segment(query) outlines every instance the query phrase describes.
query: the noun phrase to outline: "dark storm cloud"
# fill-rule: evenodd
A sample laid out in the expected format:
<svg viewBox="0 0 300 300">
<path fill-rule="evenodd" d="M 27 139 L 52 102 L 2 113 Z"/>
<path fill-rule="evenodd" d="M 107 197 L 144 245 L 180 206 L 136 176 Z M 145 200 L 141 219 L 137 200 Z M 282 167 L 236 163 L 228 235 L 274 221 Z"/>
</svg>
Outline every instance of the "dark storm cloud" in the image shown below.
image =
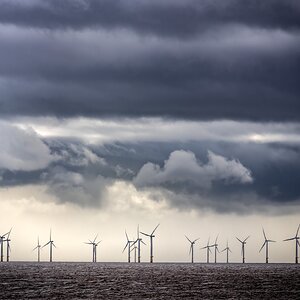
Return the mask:
<svg viewBox="0 0 300 300">
<path fill-rule="evenodd" d="M 211 26 L 226 23 L 238 23 L 269 28 L 290 29 L 299 29 L 299 16 L 300 6 L 298 0 L 269 0 L 265 1 L 253 0 L 226 0 L 222 1 L 214 0 L 194 0 L 180 1 L 176 0 L 150 1 L 145 0 L 131 1 L 118 0 L 114 1 L 106 0 L 43 0 L 37 1 L 1 0 L 0 22 L 38 28 L 62 29 L 67 28 L 80 29 L 90 27 L 103 27 L 108 29 L 127 28 L 138 32 L 169 36 L 192 36 Z"/>
<path fill-rule="evenodd" d="M 0 18 L 0 113 L 2 117 L 18 115 L 44 116 L 49 115 L 68 117 L 74 116 L 119 117 L 160 116 L 187 119 L 243 119 L 267 121 L 271 120 L 282 121 L 299 120 L 300 68 L 299 1 L 80 1 L 25 1 L 1 1 Z"/>
</svg>

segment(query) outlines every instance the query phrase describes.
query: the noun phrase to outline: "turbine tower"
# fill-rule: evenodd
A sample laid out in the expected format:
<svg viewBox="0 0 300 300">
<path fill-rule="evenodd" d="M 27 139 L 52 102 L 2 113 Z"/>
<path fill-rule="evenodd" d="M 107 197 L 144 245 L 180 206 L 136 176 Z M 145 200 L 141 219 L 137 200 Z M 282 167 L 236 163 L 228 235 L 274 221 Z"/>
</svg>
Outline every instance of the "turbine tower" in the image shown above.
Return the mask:
<svg viewBox="0 0 300 300">
<path fill-rule="evenodd" d="M 10 239 L 10 234 L 12 230 L 12 228 L 11 228 L 7 235 L 6 240 L 4 240 L 7 244 L 7 250 L 6 248 L 7 252 L 7 262 L 9 262 L 10 256 L 10 250 L 11 252 L 10 243 L 11 240 Z"/>
<path fill-rule="evenodd" d="M 1 262 L 3 262 L 4 254 L 3 244 L 5 240 L 5 236 L 9 234 L 9 232 L 6 233 L 2 235 L 0 235 L 0 258 Z"/>
<path fill-rule="evenodd" d="M 190 242 L 190 246 L 189 255 L 191 255 L 191 263 L 194 263 L 194 245 L 197 240 L 199 240 L 199 238 L 196 239 L 192 241 L 185 235 L 186 239 Z"/>
<path fill-rule="evenodd" d="M 300 246 L 298 233 L 299 233 L 300 224 L 299 224 L 295 237 L 290 238 L 283 240 L 286 241 L 295 240 L 295 251 L 296 249 L 295 258 L 295 263 L 298 264 L 298 246 Z"/>
<path fill-rule="evenodd" d="M 41 246 L 39 241 L 39 237 L 38 236 L 37 245 L 32 251 L 36 250 L 37 249 L 38 256 L 38 260 L 36 261 L 40 262 L 40 252 Z"/>
<path fill-rule="evenodd" d="M 151 234 L 147 234 L 142 232 L 139 232 L 146 236 L 150 237 L 150 263 L 153 263 L 153 238 L 155 237 L 154 233 L 160 224 L 158 224 L 154 229 Z"/>
<path fill-rule="evenodd" d="M 51 234 L 51 229 L 50 231 L 50 238 L 48 242 L 41 248 L 43 248 L 49 244 L 50 250 L 50 257 L 49 261 L 52 262 L 52 258 L 53 248 L 52 249 L 53 245 L 56 249 L 56 247 L 53 240 L 52 241 Z"/>
<path fill-rule="evenodd" d="M 242 257 L 242 263 L 245 263 L 245 246 L 246 242 L 250 236 L 247 237 L 247 238 L 243 240 L 243 241 L 236 237 L 236 238 L 242 245 L 242 251 L 241 249 Z"/>
<path fill-rule="evenodd" d="M 263 248 L 265 245 L 266 251 L 266 263 L 270 262 L 269 261 L 269 242 L 276 242 L 273 240 L 268 240 L 265 233 L 264 229 L 262 228 L 265 241 L 264 242 L 259 251 L 260 253 Z"/>
<path fill-rule="evenodd" d="M 146 245 L 140 237 L 139 234 L 140 233 L 139 230 L 139 226 L 138 224 L 137 231 L 137 241 L 136 239 L 137 247 L 137 251 L 138 257 L 137 255 L 138 261 L 136 262 L 140 263 L 141 261 L 141 244 L 142 242 L 145 246 Z"/>
<path fill-rule="evenodd" d="M 221 251 L 222 252 L 226 251 L 226 263 L 229 263 L 229 252 L 231 252 L 232 254 L 232 252 L 229 247 L 228 245 L 228 241 L 227 240 L 227 244 L 226 248 Z"/>
<path fill-rule="evenodd" d="M 207 244 L 208 245 L 200 249 L 206 249 L 207 251 L 207 263 L 209 263 L 209 255 L 211 252 L 210 246 L 211 248 L 212 246 L 213 245 L 209 245 L 210 238 L 209 237 Z"/>
<path fill-rule="evenodd" d="M 133 248 L 132 246 L 131 252 L 134 251 L 134 261 L 136 264 L 137 260 L 137 251 L 138 247 L 135 245 L 136 241 L 135 241 L 133 245 L 132 243 Z"/>
<path fill-rule="evenodd" d="M 217 252 L 219 252 L 217 241 L 218 239 L 218 235 L 215 240 L 215 242 L 212 246 L 211 244 L 211 247 L 214 247 L 214 252 L 215 256 L 214 259 L 215 257 L 214 263 L 217 263 Z"/>
<path fill-rule="evenodd" d="M 128 249 L 128 263 L 132 262 L 131 261 L 131 257 L 130 252 L 131 254 L 131 249 L 132 243 L 135 243 L 136 241 L 129 240 L 126 230 L 125 229 L 125 233 L 127 241 L 127 242 L 122 252 L 123 253 L 127 247 Z"/>
</svg>

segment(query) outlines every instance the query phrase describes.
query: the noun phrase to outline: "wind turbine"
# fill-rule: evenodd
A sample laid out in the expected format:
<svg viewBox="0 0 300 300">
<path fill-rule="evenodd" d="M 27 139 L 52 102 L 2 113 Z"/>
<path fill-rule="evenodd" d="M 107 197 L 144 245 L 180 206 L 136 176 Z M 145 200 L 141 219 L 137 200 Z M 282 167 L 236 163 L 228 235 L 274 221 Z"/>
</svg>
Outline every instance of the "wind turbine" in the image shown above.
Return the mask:
<svg viewBox="0 0 300 300">
<path fill-rule="evenodd" d="M 131 254 L 130 256 L 131 250 L 131 243 L 135 243 L 137 241 L 133 241 L 129 240 L 126 230 L 125 229 L 125 233 L 127 241 L 127 242 L 122 252 L 123 253 L 127 247 L 128 249 L 128 263 L 130 263 L 131 259 Z"/>
<path fill-rule="evenodd" d="M 243 240 L 243 241 L 236 237 L 236 238 L 240 243 L 241 241 L 242 247 L 242 251 L 241 249 L 242 257 L 242 263 L 245 263 L 245 246 L 246 242 L 250 236 L 247 237 L 247 238 Z"/>
<path fill-rule="evenodd" d="M 101 241 L 97 242 L 96 241 L 96 240 L 98 236 L 98 233 L 93 241 L 89 240 L 89 242 L 85 242 L 85 244 L 89 244 L 93 246 L 92 250 L 93 252 L 92 262 L 97 262 L 97 247 Z"/>
<path fill-rule="evenodd" d="M 53 240 L 52 241 L 51 234 L 51 229 L 50 232 L 50 238 L 48 242 L 41 248 L 43 248 L 49 244 L 50 246 L 50 262 L 52 262 L 52 251 L 53 253 L 52 247 L 53 245 L 56 249 L 56 247 Z"/>
<path fill-rule="evenodd" d="M 217 241 L 218 239 L 218 235 L 215 240 L 215 242 L 212 246 L 211 244 L 211 247 L 214 247 L 215 260 L 214 263 L 218 262 L 217 261 L 217 252 L 219 252 Z"/>
<path fill-rule="evenodd" d="M 150 235 L 142 232 L 139 232 L 146 236 L 150 237 L 150 263 L 153 263 L 153 238 L 155 237 L 154 233 L 160 224 L 158 224 L 154 229 Z"/>
<path fill-rule="evenodd" d="M 270 262 L 269 261 L 269 257 L 268 255 L 269 249 L 268 251 L 269 247 L 269 242 L 276 242 L 272 240 L 268 240 L 265 233 L 264 229 L 262 228 L 265 241 L 264 242 L 259 251 L 260 253 L 264 246 L 266 247 L 266 263 Z"/>
<path fill-rule="evenodd" d="M 229 247 L 228 245 L 228 241 L 227 240 L 227 244 L 226 248 L 221 251 L 222 252 L 226 251 L 227 257 L 226 261 L 228 264 L 229 260 L 229 251 L 232 252 Z"/>
<path fill-rule="evenodd" d="M 199 238 L 196 239 L 192 241 L 185 235 L 186 239 L 190 242 L 190 246 L 189 255 L 191 255 L 191 263 L 194 263 L 194 245 L 197 240 L 199 240 Z"/>
<path fill-rule="evenodd" d="M 10 237 L 10 234 L 12 230 L 12 228 L 11 228 L 7 235 L 7 236 L 6 240 L 3 241 L 7 242 L 7 262 L 9 262 L 10 255 L 9 255 L 11 250 L 10 245 L 10 241 L 11 241 L 9 237 Z"/>
<path fill-rule="evenodd" d="M 295 237 L 286 239 L 284 241 L 296 240 L 295 241 L 296 252 L 295 259 L 295 263 L 298 264 L 298 246 L 300 246 L 298 233 L 299 233 L 300 224 L 299 224 Z"/>
<path fill-rule="evenodd" d="M 38 236 L 37 245 L 32 251 L 36 250 L 37 248 L 38 254 L 38 262 L 40 262 L 40 252 L 41 246 L 39 241 L 39 237 Z"/>
<path fill-rule="evenodd" d="M 3 262 L 4 254 L 3 244 L 4 242 L 5 236 L 8 235 L 10 231 L 2 235 L 0 235 L 0 245 L 1 243 L 0 248 L 0 253 L 1 251 L 0 255 L 1 259 L 0 257 L 1 262 Z"/>
<path fill-rule="evenodd" d="M 207 246 L 206 246 L 200 249 L 207 249 L 207 263 L 209 263 L 209 253 L 211 253 L 211 251 L 210 247 L 212 247 L 212 245 L 209 245 L 210 237 L 208 240 Z"/>
<path fill-rule="evenodd" d="M 141 259 L 141 253 L 140 255 L 141 251 L 140 251 L 141 249 L 141 244 L 142 242 L 145 246 L 146 245 L 140 237 L 139 234 L 140 233 L 139 230 L 139 226 L 138 224 L 137 231 L 137 241 L 136 239 L 137 245 L 138 259 L 138 263 L 140 263 Z"/>
</svg>

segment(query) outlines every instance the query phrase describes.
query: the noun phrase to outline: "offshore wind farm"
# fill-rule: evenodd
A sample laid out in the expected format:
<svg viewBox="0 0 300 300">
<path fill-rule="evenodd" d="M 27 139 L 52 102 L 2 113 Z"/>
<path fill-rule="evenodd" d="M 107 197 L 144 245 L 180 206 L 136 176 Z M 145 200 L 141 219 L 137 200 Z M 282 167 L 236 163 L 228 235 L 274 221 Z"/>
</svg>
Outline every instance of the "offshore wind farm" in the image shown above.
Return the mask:
<svg viewBox="0 0 300 300">
<path fill-rule="evenodd" d="M 299 268 L 300 224 L 300 0 L 0 0 L 0 299 L 291 299 L 300 299 Z"/>
</svg>

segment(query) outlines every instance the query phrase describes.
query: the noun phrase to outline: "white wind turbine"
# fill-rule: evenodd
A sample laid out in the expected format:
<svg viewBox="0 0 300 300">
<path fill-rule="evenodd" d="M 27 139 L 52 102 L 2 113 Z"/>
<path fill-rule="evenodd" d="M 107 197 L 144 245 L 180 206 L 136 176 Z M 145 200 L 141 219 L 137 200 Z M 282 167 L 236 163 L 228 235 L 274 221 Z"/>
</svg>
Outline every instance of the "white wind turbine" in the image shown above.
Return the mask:
<svg viewBox="0 0 300 300">
<path fill-rule="evenodd" d="M 190 242 L 190 246 L 189 255 L 191 255 L 191 263 L 194 263 L 194 246 L 196 241 L 200 239 L 198 238 L 192 241 L 185 235 L 186 239 Z"/>
<path fill-rule="evenodd" d="M 218 235 L 215 240 L 215 242 L 212 246 L 211 244 L 211 247 L 214 247 L 214 256 L 215 254 L 214 258 L 214 260 L 215 258 L 214 263 L 217 263 L 217 252 L 219 252 L 217 241 L 218 239 Z"/>
<path fill-rule="evenodd" d="M 39 240 L 39 236 L 37 240 L 37 245 L 32 251 L 38 250 L 37 251 L 37 261 L 40 262 L 40 254 L 41 246 Z"/>
<path fill-rule="evenodd" d="M 245 246 L 246 242 L 250 236 L 247 237 L 247 238 L 243 240 L 243 241 L 236 237 L 236 238 L 242 245 L 241 254 L 242 252 L 242 263 L 245 263 Z"/>
<path fill-rule="evenodd" d="M 298 264 L 298 246 L 300 246 L 298 233 L 299 233 L 300 224 L 299 224 L 295 237 L 290 238 L 283 240 L 286 241 L 295 240 L 295 263 Z"/>
<path fill-rule="evenodd" d="M 125 233 L 127 241 L 125 246 L 122 252 L 123 253 L 126 249 L 127 247 L 128 249 L 128 263 L 130 263 L 131 259 L 131 247 L 132 243 L 137 242 L 135 241 L 129 240 L 126 230 L 125 229 Z"/>
<path fill-rule="evenodd" d="M 85 244 L 89 244 L 92 245 L 92 262 L 97 262 L 97 247 L 101 241 L 96 242 L 96 240 L 98 236 L 98 234 L 97 234 L 92 242 L 90 239 L 89 242 L 85 242 Z"/>
<path fill-rule="evenodd" d="M 222 252 L 226 251 L 226 263 L 229 263 L 229 252 L 232 252 L 229 247 L 228 245 L 228 241 L 227 240 L 227 244 L 226 248 L 221 251 Z"/>
<path fill-rule="evenodd" d="M 209 237 L 207 244 L 208 245 L 200 249 L 206 249 L 207 251 L 207 263 L 209 263 L 209 256 L 211 252 L 211 249 L 209 249 L 213 246 L 211 245 L 209 245 L 210 239 Z"/>
<path fill-rule="evenodd" d="M 4 249 L 3 249 L 5 238 L 9 233 L 10 231 L 2 235 L 0 235 L 0 258 L 1 262 L 3 262 L 4 254 Z"/>
<path fill-rule="evenodd" d="M 9 232 L 7 234 L 6 240 L 4 240 L 7 244 L 7 249 L 6 247 L 7 253 L 7 262 L 9 262 L 10 258 L 10 254 L 11 250 L 10 243 L 11 241 L 10 236 L 12 229 L 12 227 Z"/>
<path fill-rule="evenodd" d="M 140 263 L 141 261 L 141 243 L 145 245 L 146 245 L 140 237 L 139 226 L 138 224 L 137 231 L 137 240 L 135 241 L 137 244 L 137 260 L 138 258 L 137 262 Z"/>
<path fill-rule="evenodd" d="M 50 249 L 49 256 L 49 261 L 52 262 L 53 249 L 53 245 L 56 249 L 56 247 L 53 240 L 52 241 L 51 233 L 51 229 L 50 232 L 50 238 L 48 242 L 41 248 L 43 248 L 48 245 L 49 245 Z"/>
<path fill-rule="evenodd" d="M 273 240 L 268 240 L 265 233 L 264 229 L 262 229 L 263 231 L 264 238 L 265 240 L 259 251 L 260 253 L 264 246 L 266 249 L 266 263 L 270 262 L 269 261 L 269 242 L 276 242 Z"/>
<path fill-rule="evenodd" d="M 151 234 L 148 234 L 141 232 L 140 233 L 146 236 L 150 237 L 150 263 L 153 263 L 153 238 L 155 237 L 154 233 L 160 224 L 158 224 L 154 229 Z"/>
</svg>

